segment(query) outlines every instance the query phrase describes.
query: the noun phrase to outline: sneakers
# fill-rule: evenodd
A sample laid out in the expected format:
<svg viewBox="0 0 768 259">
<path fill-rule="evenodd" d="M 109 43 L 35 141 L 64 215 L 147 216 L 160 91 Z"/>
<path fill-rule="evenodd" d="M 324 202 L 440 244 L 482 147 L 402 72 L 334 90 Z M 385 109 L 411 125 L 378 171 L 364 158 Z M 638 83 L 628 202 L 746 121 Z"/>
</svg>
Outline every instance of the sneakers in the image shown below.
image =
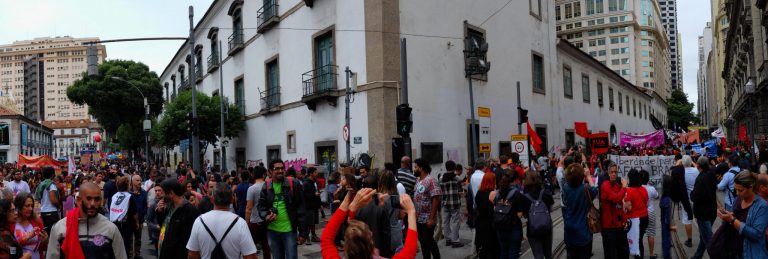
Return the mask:
<svg viewBox="0 0 768 259">
<path fill-rule="evenodd" d="M 318 236 L 316 234 L 312 234 L 310 238 L 311 241 L 314 242 L 320 242 L 320 240 Z"/>
<path fill-rule="evenodd" d="M 685 241 L 684 244 L 686 246 L 690 248 L 691 246 L 692 248 L 692 241 L 693 240 L 689 239 Z"/>
<path fill-rule="evenodd" d="M 464 244 L 460 242 L 455 242 L 457 243 L 452 243 L 451 247 L 454 248 L 459 248 L 464 247 Z"/>
</svg>

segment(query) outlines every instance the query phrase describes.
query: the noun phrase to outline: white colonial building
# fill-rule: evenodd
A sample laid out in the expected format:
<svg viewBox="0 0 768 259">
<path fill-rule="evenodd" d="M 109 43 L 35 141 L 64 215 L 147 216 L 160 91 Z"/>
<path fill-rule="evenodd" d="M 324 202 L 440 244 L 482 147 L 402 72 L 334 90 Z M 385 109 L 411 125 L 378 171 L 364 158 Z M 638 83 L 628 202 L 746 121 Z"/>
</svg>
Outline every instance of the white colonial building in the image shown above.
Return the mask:
<svg viewBox="0 0 768 259">
<path fill-rule="evenodd" d="M 516 86 L 519 81 L 522 107 L 529 110 L 529 116 L 548 148 L 580 142 L 573 135 L 573 121 L 586 121 L 593 132 L 609 132 L 612 126 L 619 132 L 639 133 L 652 131 L 649 114 L 667 114 L 657 95 L 646 94 L 592 58 L 565 42 L 557 43 L 552 0 L 515 1 L 508 6 L 503 2 L 487 0 L 396 1 L 374 0 L 267 0 L 249 1 L 219 0 L 213 2 L 195 29 L 197 70 L 190 70 L 189 44 L 183 44 L 161 75 L 168 100 L 193 86 L 208 94 L 219 94 L 220 74 L 223 78 L 223 95 L 242 108 L 246 129 L 225 148 L 229 167 L 277 157 L 287 160 L 330 165 L 345 160 L 345 143 L 342 133 L 345 117 L 345 67 L 353 72 L 349 82 L 355 92 L 351 106 L 351 155 L 366 153 L 374 157 L 373 167 L 398 159 L 399 151 L 392 148 L 399 137 L 396 133 L 395 108 L 398 104 L 401 77 L 400 39 L 407 38 L 409 102 L 413 110 L 412 152 L 414 157 L 429 157 L 433 163 L 454 159 L 466 165 L 469 153 L 470 105 L 464 58 L 465 38 L 489 43 L 487 58 L 493 65 L 487 74 L 473 76 L 475 106 L 490 109 L 490 118 L 484 117 L 490 128 L 482 133 L 481 143 L 491 143 L 490 157 L 509 151 L 510 135 L 517 133 Z M 165 155 L 172 164 L 188 157 L 178 147 Z M 221 145 L 207 150 L 206 158 L 219 164 Z M 615 90 L 616 99 L 613 110 L 609 108 L 610 90 Z M 196 71 L 198 82 L 189 82 L 189 74 Z M 570 83 L 565 79 L 564 68 L 570 68 Z M 604 96 L 597 94 L 601 83 Z M 223 63 L 216 61 L 223 54 Z M 569 83 L 572 91 L 565 93 Z"/>
</svg>

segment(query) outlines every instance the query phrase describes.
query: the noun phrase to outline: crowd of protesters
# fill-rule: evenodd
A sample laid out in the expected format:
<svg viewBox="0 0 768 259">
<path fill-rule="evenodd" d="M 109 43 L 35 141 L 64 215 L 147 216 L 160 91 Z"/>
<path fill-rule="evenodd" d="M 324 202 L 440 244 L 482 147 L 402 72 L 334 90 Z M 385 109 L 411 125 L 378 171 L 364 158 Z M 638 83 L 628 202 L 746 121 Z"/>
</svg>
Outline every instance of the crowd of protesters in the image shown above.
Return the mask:
<svg viewBox="0 0 768 259">
<path fill-rule="evenodd" d="M 57 172 L 52 168 L 35 169 L 10 165 L 0 168 L 0 222 L 0 258 L 142 258 L 142 250 L 148 247 L 160 258 L 173 258 L 183 254 L 191 258 L 298 258 L 298 246 L 319 245 L 323 258 L 414 258 L 419 250 L 423 258 L 441 258 L 440 249 L 470 247 L 477 258 L 520 258 L 522 243 L 527 242 L 534 258 L 553 258 L 553 225 L 551 213 L 557 197 L 562 210 L 565 250 L 569 258 L 591 258 L 593 234 L 601 233 L 604 258 L 655 257 L 656 233 L 661 235 L 661 257 L 671 258 L 671 233 L 677 230 L 677 216 L 681 221 L 687 238 L 684 244 L 689 247 L 697 246 L 694 258 L 702 258 L 706 252 L 713 258 L 768 258 L 765 229 L 768 222 L 768 166 L 745 148 L 718 147 L 717 156 L 708 157 L 689 148 L 668 145 L 655 149 L 613 148 L 607 154 L 637 156 L 664 155 L 675 156 L 675 165 L 662 174 L 661 181 L 652 181 L 650 173 L 637 167 L 620 174 L 618 165 L 606 155 L 592 155 L 582 148 L 574 147 L 557 154 L 543 154 L 524 165 L 517 154 L 477 161 L 469 168 L 448 160 L 435 173 L 427 160 L 402 157 L 399 168 L 390 162 L 380 168 L 340 166 L 337 171 L 321 173 L 313 166 L 291 167 L 279 160 L 222 173 L 208 166 L 199 174 L 182 162 L 175 167 L 124 163 L 81 166 L 77 170 Z M 459 236 L 462 227 L 472 228 L 474 235 L 472 243 L 463 243 Z M 696 241 L 692 235 L 693 224 L 697 224 L 699 233 Z M 149 243 L 141 242 L 145 225 Z M 722 223 L 717 231 L 712 228 L 718 218 Z M 326 225 L 321 224 L 328 212 L 329 219 Z"/>
</svg>

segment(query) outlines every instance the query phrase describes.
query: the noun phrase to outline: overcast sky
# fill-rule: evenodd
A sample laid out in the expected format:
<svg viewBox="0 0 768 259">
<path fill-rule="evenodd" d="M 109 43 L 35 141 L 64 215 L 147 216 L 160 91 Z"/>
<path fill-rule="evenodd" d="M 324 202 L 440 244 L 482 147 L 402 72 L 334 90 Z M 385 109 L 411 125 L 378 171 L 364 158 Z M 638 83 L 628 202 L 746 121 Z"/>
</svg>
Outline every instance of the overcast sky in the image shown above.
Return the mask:
<svg viewBox="0 0 768 259">
<path fill-rule="evenodd" d="M 188 33 L 188 15 L 187 6 L 191 5 L 195 7 L 195 24 L 202 16 L 213 0 L 0 0 L 0 22 L 3 26 L 0 32 L 0 44 L 8 44 L 18 40 L 28 40 L 37 37 L 53 36 L 98 37 L 102 39 L 110 39 L 148 37 L 186 37 Z M 698 49 L 697 38 L 702 32 L 706 22 L 711 20 L 709 0 L 678 0 L 678 27 L 682 37 L 684 88 L 691 102 L 696 103 L 697 98 L 696 83 L 696 75 L 698 64 Z M 107 43 L 107 59 L 131 59 L 145 63 L 154 71 L 160 74 L 178 49 L 182 41 L 154 41 L 150 42 Z"/>
<path fill-rule="evenodd" d="M 8 44 L 18 40 L 28 40 L 38 37 L 70 36 L 75 37 L 98 37 L 103 40 L 110 39 L 149 37 L 185 37 L 189 36 L 188 6 L 193 4 L 195 24 L 200 19 L 212 2 L 212 0 L 0 0 L 0 44 Z M 107 59 L 129 59 L 139 61 L 146 64 L 159 75 L 184 41 L 149 41 L 141 42 L 107 43 Z"/>
<path fill-rule="evenodd" d="M 690 102 L 697 103 L 697 80 L 698 58 L 698 37 L 702 34 L 707 22 L 711 22 L 711 9 L 710 0 L 677 0 L 678 20 L 678 29 L 682 36 L 683 72 L 683 76 L 684 90 L 688 95 Z"/>
</svg>

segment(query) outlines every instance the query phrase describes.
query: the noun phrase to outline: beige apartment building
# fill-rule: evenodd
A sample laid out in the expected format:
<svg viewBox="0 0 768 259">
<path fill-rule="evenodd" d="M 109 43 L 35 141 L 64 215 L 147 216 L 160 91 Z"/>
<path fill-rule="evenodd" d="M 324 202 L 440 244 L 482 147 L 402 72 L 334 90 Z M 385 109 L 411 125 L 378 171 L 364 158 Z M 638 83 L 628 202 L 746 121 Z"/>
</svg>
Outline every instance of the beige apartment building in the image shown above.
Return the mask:
<svg viewBox="0 0 768 259">
<path fill-rule="evenodd" d="M 556 30 L 558 37 L 566 39 L 574 45 L 590 55 L 630 82 L 649 91 L 654 91 L 665 99 L 670 96 L 672 88 L 670 69 L 670 43 L 662 23 L 660 8 L 657 1 L 653 0 L 555 0 L 555 8 Z"/>
<path fill-rule="evenodd" d="M 30 40 L 16 41 L 11 44 L 0 45 L 0 88 L 3 96 L 10 97 L 16 105 L 15 109 L 26 116 L 35 121 L 70 120 L 89 119 L 87 106 L 70 103 L 65 90 L 76 80 L 81 79 L 87 68 L 86 59 L 86 43 L 99 40 L 96 38 L 76 38 L 65 36 L 63 37 L 47 37 Z M 98 59 L 101 63 L 106 56 L 106 48 L 102 45 L 98 45 Z"/>
<path fill-rule="evenodd" d="M 711 20 L 712 42 L 712 56 L 711 61 L 713 69 L 711 73 L 712 81 L 714 85 L 716 96 L 716 107 L 709 107 L 710 111 L 714 114 L 717 124 L 723 124 L 727 118 L 728 114 L 725 108 L 726 86 L 726 82 L 721 73 L 724 69 L 725 56 L 726 56 L 725 48 L 728 29 L 730 25 L 728 14 L 726 10 L 726 0 L 711 0 L 712 22 Z"/>
</svg>

